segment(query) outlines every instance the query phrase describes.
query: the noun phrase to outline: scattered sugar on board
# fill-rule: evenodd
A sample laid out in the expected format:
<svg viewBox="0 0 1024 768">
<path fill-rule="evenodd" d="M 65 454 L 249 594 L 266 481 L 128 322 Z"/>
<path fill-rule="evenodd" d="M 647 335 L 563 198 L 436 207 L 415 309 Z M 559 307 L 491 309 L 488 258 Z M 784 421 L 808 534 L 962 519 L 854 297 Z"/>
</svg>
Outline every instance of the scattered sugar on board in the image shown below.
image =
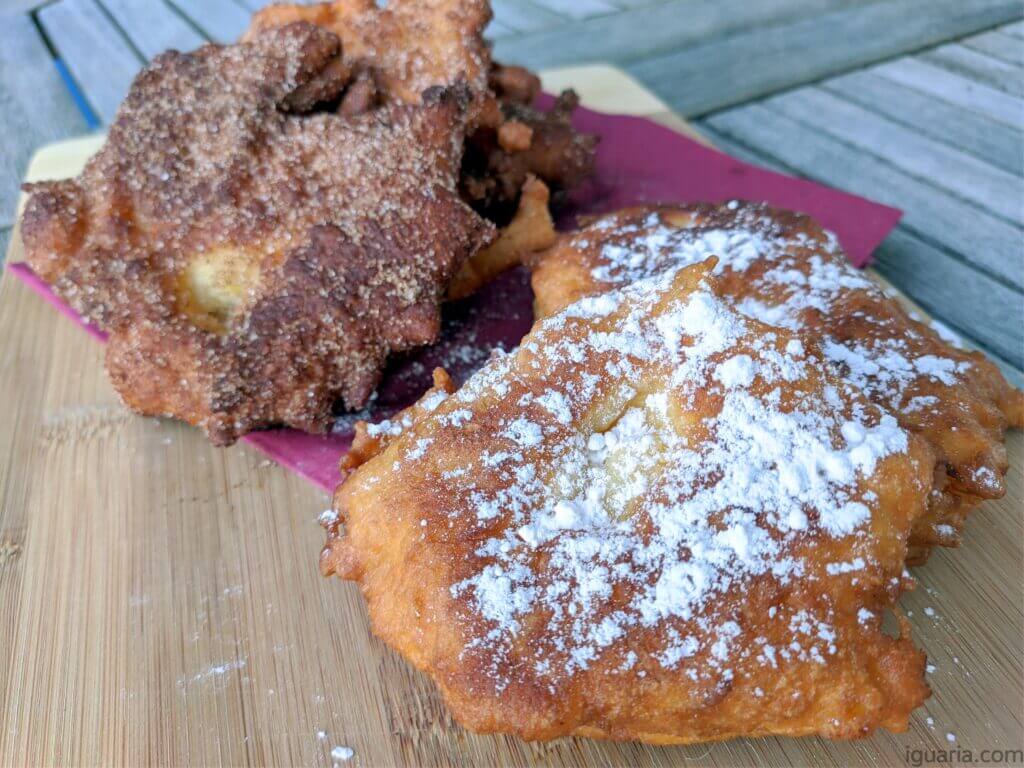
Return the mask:
<svg viewBox="0 0 1024 768">
<path fill-rule="evenodd" d="M 212 665 L 205 669 L 188 678 L 182 678 L 178 680 L 178 685 L 182 687 L 187 687 L 188 685 L 220 678 L 232 671 L 241 669 L 246 666 L 245 660 L 241 659 L 231 661 Z"/>
<path fill-rule="evenodd" d="M 349 760 L 354 756 L 355 752 L 351 747 L 338 745 L 332 748 L 330 755 L 333 761 L 340 762 L 344 762 Z"/>
</svg>

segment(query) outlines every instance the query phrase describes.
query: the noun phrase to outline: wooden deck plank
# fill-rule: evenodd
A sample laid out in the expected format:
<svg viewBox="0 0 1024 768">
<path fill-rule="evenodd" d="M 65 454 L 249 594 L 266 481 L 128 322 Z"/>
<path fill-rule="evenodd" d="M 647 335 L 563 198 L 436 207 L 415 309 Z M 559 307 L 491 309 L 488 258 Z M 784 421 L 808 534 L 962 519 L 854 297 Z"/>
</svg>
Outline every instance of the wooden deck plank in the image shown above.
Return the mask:
<svg viewBox="0 0 1024 768">
<path fill-rule="evenodd" d="M 161 0 L 151 2 L 141 3 L 136 0 L 99 0 L 124 32 L 136 49 L 148 60 L 168 49 L 183 51 L 190 51 L 202 45 L 205 40 L 184 19 Z"/>
<path fill-rule="evenodd" d="M 487 38 L 493 41 L 499 38 L 514 34 L 516 31 L 510 27 L 502 23 L 497 19 L 492 19 L 485 31 Z"/>
<path fill-rule="evenodd" d="M 619 8 L 606 0 L 532 0 L 532 2 L 564 17 L 575 20 L 579 20 L 618 12 Z"/>
<path fill-rule="evenodd" d="M 1022 16 L 1021 4 L 1011 0 L 892 0 L 885 2 L 848 7 L 838 11 L 765 28 L 761 27 L 721 40 L 715 40 L 630 64 L 628 69 L 685 116 L 700 115 L 849 70 L 911 50 L 984 29 Z"/>
<path fill-rule="evenodd" d="M 0 113 L 3 117 L 3 139 L 0 143 L 0 227 L 8 227 L 13 224 L 20 183 L 24 175 L 29 159 L 39 145 L 85 132 L 87 125 L 67 89 L 40 34 L 27 12 L 5 17 L 0 25 Z"/>
<path fill-rule="evenodd" d="M 991 350 L 1019 369 L 1024 367 L 1021 332 L 1024 327 L 1024 295 L 972 269 L 969 265 L 955 259 L 947 253 L 901 228 L 893 232 L 876 253 L 876 267 L 880 273 L 899 287 L 926 310 L 940 317 L 943 322 L 967 333 L 984 348 Z"/>
<path fill-rule="evenodd" d="M 905 211 L 903 224 L 918 236 L 927 237 L 1008 286 L 1020 287 L 1023 273 L 1020 228 L 975 207 L 897 169 L 867 153 L 855 151 L 840 141 L 760 105 L 755 104 L 711 116 L 703 122 L 719 133 L 776 159 L 799 174 L 899 207 Z"/>
<path fill-rule="evenodd" d="M 961 41 L 965 46 L 985 53 L 989 55 L 1019 66 L 1024 66 L 1024 42 L 1019 38 L 1005 33 L 1001 29 L 997 29 L 967 38 Z"/>
<path fill-rule="evenodd" d="M 1001 29 L 1002 32 L 1009 35 L 1024 39 L 1024 21 L 1020 21 L 1005 25 Z"/>
<path fill-rule="evenodd" d="M 248 9 L 232 0 L 168 0 L 175 6 L 210 39 L 216 42 L 227 43 L 236 41 L 248 26 L 251 14 Z"/>
<path fill-rule="evenodd" d="M 1022 207 L 1020 177 L 899 124 L 881 115 L 814 86 L 785 93 L 762 102 L 764 107 L 789 117 L 814 130 L 820 131 L 841 140 L 859 152 L 872 154 L 904 172 L 977 205 L 980 209 L 993 212 L 1017 224 L 1024 223 Z"/>
<path fill-rule="evenodd" d="M 142 62 L 141 58 L 94 0 L 61 0 L 42 9 L 38 14 L 38 19 L 90 105 L 102 121 L 109 122 L 116 112 Z"/>
<path fill-rule="evenodd" d="M 1019 66 L 959 44 L 951 44 L 938 47 L 920 54 L 920 59 L 940 66 L 976 81 L 984 83 L 1017 97 L 1024 97 L 1024 70 Z"/>
<path fill-rule="evenodd" d="M 632 9 L 652 6 L 659 4 L 663 4 L 672 0 L 614 0 L 615 4 L 624 9 Z"/>
<path fill-rule="evenodd" d="M 1003 92 L 914 57 L 906 57 L 882 64 L 872 70 L 875 74 L 972 111 L 985 115 L 1011 126 L 1018 127 L 1024 124 L 1024 100 Z"/>
<path fill-rule="evenodd" d="M 879 76 L 869 69 L 855 72 L 820 82 L 823 89 L 860 104 L 925 135 L 962 149 L 989 163 L 1017 174 L 1024 174 L 1024 131 L 993 120 L 975 112 L 941 100 Z"/>
<path fill-rule="evenodd" d="M 495 20 L 518 33 L 527 33 L 565 24 L 565 19 L 545 9 L 515 0 L 492 0 L 491 4 Z"/>
<path fill-rule="evenodd" d="M 775 23 L 804 16 L 812 16 L 835 8 L 837 4 L 852 5 L 862 0 L 780 0 L 752 3 L 747 0 L 673 0 L 637 7 L 621 14 L 591 18 L 496 43 L 495 52 L 499 59 L 535 67 L 594 62 L 625 62 Z M 500 6 L 494 1 L 496 13 Z"/>
<path fill-rule="evenodd" d="M 4 0 L 0 5 L 0 18 L 7 18 L 16 16 L 36 9 L 40 4 L 40 0 Z"/>
</svg>

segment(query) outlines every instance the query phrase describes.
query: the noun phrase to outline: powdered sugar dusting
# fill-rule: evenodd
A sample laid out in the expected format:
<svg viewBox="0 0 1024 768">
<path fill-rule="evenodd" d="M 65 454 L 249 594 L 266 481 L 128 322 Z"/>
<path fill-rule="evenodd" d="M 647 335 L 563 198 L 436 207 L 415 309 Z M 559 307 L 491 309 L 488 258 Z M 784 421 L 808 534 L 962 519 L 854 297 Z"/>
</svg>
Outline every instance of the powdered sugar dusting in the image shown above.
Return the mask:
<svg viewBox="0 0 1024 768">
<path fill-rule="evenodd" d="M 740 312 L 768 324 L 800 331 L 806 327 L 809 315 L 834 316 L 838 303 L 851 292 L 881 293 L 877 286 L 845 261 L 834 234 L 825 231 L 819 236 L 802 231 L 792 232 L 775 225 L 769 212 L 763 208 L 735 203 L 715 210 L 713 222 L 703 222 L 698 215 L 687 223 L 666 224 L 656 211 L 639 222 L 616 223 L 611 218 L 593 226 L 602 232 L 602 244 L 597 261 L 590 271 L 591 278 L 609 287 L 625 285 L 669 268 L 698 263 L 713 255 L 718 258 L 715 274 L 741 276 Z M 911 339 L 894 337 L 882 329 L 867 342 L 853 343 L 824 333 L 826 355 L 844 374 L 848 373 L 872 399 L 898 409 L 903 405 L 904 394 L 917 379 L 925 377 L 953 387 L 971 364 L 930 354 L 914 354 L 913 329 L 904 332 Z M 956 343 L 956 336 L 933 322 L 932 327 L 942 339 Z M 864 317 L 884 327 L 887 318 Z M 592 238 L 592 233 L 583 232 L 579 239 Z"/>
</svg>

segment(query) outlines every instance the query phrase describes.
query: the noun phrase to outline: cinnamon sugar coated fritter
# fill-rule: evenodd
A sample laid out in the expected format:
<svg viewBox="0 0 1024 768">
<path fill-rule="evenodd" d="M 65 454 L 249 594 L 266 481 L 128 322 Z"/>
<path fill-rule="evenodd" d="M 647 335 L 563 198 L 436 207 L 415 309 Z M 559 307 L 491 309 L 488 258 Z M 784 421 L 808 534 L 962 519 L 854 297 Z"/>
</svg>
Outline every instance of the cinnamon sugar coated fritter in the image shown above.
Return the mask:
<svg viewBox="0 0 1024 768">
<path fill-rule="evenodd" d="M 905 620 L 897 638 L 882 632 L 882 619 L 911 581 L 903 569 L 910 529 L 925 511 L 934 462 L 929 446 L 822 364 L 823 351 L 786 329 L 770 327 L 737 312 L 709 275 L 711 263 L 661 273 L 569 306 L 537 324 L 516 352 L 497 356 L 455 393 L 444 375 L 416 406 L 385 423 L 363 427 L 346 467 L 350 474 L 337 491 L 321 568 L 360 583 L 376 633 L 436 681 L 457 719 L 473 730 L 547 739 L 568 735 L 678 743 L 767 735 L 860 737 L 879 727 L 905 731 L 910 712 L 927 697 L 923 654 L 913 647 Z"/>
<path fill-rule="evenodd" d="M 137 77 L 103 147 L 77 179 L 31 185 L 22 228 L 29 264 L 73 307 L 110 334 L 106 363 L 115 387 L 129 406 L 145 414 L 174 416 L 200 426 L 220 445 L 265 425 L 284 424 L 311 431 L 325 430 L 336 399 L 353 409 L 367 402 L 388 354 L 433 341 L 439 329 L 439 303 L 456 268 L 493 238 L 493 228 L 459 199 L 457 180 L 471 94 L 463 87 L 430 89 L 417 104 L 390 104 L 354 117 L 309 108 L 341 100 L 355 84 L 335 35 L 311 24 L 295 23 L 253 37 L 249 43 L 162 54 Z"/>
<path fill-rule="evenodd" d="M 571 90 L 561 94 L 553 109 L 543 112 L 531 106 L 540 90 L 540 80 L 524 68 L 493 63 L 483 32 L 492 15 L 488 0 L 392 0 L 382 9 L 372 0 L 338 0 L 310 5 L 275 4 L 254 15 L 247 37 L 274 26 L 305 19 L 337 34 L 343 42 L 346 63 L 360 76 L 358 104 L 367 109 L 378 103 L 418 103 L 422 90 L 431 85 L 466 84 L 475 96 L 459 188 L 475 209 L 502 226 L 514 216 L 522 188 L 531 174 L 545 183 L 558 201 L 592 172 L 597 138 L 574 130 L 569 119 L 578 102 Z M 340 108 L 350 113 L 361 107 L 346 97 Z"/>
<path fill-rule="evenodd" d="M 337 35 L 344 49 L 346 62 L 355 69 L 371 74 L 375 87 L 384 99 L 409 103 L 419 103 L 423 90 L 438 85 L 466 84 L 475 95 L 486 93 L 491 57 L 482 33 L 493 15 L 487 0 L 392 0 L 382 9 L 375 0 L 336 0 L 312 5 L 273 4 L 255 13 L 244 39 L 249 39 L 265 30 L 298 21 L 311 22 Z"/>
<path fill-rule="evenodd" d="M 719 259 L 716 273 L 724 292 L 742 314 L 790 330 L 821 344 L 824 363 L 897 419 L 904 428 L 925 438 L 935 452 L 935 485 L 930 496 L 928 513 L 915 523 L 909 555 L 910 563 L 924 561 L 933 545 L 957 546 L 965 517 L 984 500 L 1003 496 L 1007 459 L 1002 437 L 1009 426 L 1024 427 L 1024 395 L 1006 382 L 996 366 L 979 353 L 957 348 L 943 339 L 937 330 L 913 319 L 874 282 L 849 264 L 834 236 L 805 215 L 735 201 L 724 205 L 654 206 L 629 209 L 595 219 L 581 229 L 564 235 L 554 247 L 540 256 L 532 277 L 538 317 L 550 315 L 575 301 L 716 255 Z"/>
</svg>

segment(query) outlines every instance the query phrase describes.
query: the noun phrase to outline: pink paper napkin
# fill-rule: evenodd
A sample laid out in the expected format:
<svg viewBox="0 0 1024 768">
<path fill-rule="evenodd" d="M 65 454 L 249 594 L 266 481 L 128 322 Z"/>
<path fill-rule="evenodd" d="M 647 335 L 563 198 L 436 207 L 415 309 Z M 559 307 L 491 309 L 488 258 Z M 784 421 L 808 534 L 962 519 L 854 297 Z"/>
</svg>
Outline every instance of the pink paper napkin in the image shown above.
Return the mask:
<svg viewBox="0 0 1024 768">
<path fill-rule="evenodd" d="M 869 263 L 872 253 L 900 219 L 901 211 L 814 183 L 763 170 L 730 157 L 646 119 L 600 113 L 581 108 L 573 116 L 577 129 L 601 135 L 594 178 L 574 194 L 569 207 L 560 218 L 560 226 L 568 226 L 576 215 L 603 212 L 643 202 L 725 201 L 731 199 L 757 200 L 809 214 L 835 233 L 853 264 L 861 268 Z M 495 348 L 512 349 L 532 324 L 532 296 L 526 271 L 518 269 L 503 275 L 469 299 L 445 306 L 442 339 L 436 344 L 391 361 L 373 402 L 361 413 L 340 415 L 332 435 L 312 435 L 284 428 L 248 434 L 243 440 L 329 492 L 338 483 L 338 461 L 351 444 L 355 420 L 378 421 L 411 404 L 430 386 L 432 368 L 443 365 L 458 383 L 475 371 Z M 102 332 L 86 324 L 37 277 L 25 263 L 7 265 L 10 272 L 101 341 L 106 339 Z M 541 96 L 541 106 L 549 106 L 551 97 Z"/>
</svg>

